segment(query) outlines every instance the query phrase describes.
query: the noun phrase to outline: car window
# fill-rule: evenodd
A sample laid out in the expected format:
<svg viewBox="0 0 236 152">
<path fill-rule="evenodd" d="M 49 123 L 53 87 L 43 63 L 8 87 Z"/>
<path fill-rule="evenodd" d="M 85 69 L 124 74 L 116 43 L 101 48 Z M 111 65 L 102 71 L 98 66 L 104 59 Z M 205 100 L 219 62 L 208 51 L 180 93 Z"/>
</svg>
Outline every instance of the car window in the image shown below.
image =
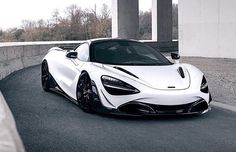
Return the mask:
<svg viewBox="0 0 236 152">
<path fill-rule="evenodd" d="M 75 50 L 78 52 L 78 59 L 82 61 L 88 61 L 89 59 L 89 47 L 88 43 L 85 43 L 81 45 Z"/>
<path fill-rule="evenodd" d="M 137 55 L 142 56 L 148 57 L 155 60 L 156 58 L 155 53 L 154 55 L 151 51 L 147 51 L 145 47 L 140 45 L 134 45 L 132 46 L 134 50 L 136 50 Z M 159 58 L 156 59 L 161 60 Z"/>
<path fill-rule="evenodd" d="M 91 61 L 105 64 L 120 65 L 169 65 L 171 64 L 162 54 L 150 47 L 143 43 L 139 42 L 127 41 L 118 40 L 116 41 L 112 41 L 98 42 L 93 44 L 92 49 L 92 56 Z"/>
</svg>

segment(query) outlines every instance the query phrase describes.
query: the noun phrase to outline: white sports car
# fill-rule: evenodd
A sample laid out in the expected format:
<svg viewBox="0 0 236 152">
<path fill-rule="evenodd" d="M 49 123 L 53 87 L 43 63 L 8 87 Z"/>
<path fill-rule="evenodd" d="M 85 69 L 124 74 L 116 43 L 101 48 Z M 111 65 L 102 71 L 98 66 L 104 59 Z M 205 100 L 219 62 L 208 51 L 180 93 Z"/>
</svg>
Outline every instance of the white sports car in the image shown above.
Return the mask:
<svg viewBox="0 0 236 152">
<path fill-rule="evenodd" d="M 175 63 L 171 62 L 159 52 L 139 41 L 120 39 L 96 39 L 89 40 L 79 46 L 74 50 L 64 50 L 58 47 L 52 47 L 42 61 L 42 86 L 45 91 L 55 91 L 64 95 L 80 106 L 84 111 L 89 112 L 96 111 L 117 114 L 140 115 L 160 115 L 193 114 L 201 114 L 206 112 L 210 109 L 209 105 L 211 97 L 206 79 L 201 71 L 192 65 L 188 64 L 182 64 L 178 63 L 179 55 L 172 53 L 171 56 Z"/>
</svg>

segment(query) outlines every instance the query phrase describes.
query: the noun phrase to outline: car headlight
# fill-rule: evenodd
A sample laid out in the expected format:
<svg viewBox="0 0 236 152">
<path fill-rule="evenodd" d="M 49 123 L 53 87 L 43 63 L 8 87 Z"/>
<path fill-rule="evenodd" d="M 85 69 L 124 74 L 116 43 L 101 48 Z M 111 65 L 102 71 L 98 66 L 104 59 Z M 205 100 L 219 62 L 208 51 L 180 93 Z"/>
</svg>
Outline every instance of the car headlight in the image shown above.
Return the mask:
<svg viewBox="0 0 236 152">
<path fill-rule="evenodd" d="M 115 78 L 108 76 L 102 76 L 101 79 L 103 85 L 107 92 L 112 95 L 126 95 L 135 94 L 140 92 L 139 90 L 132 86 L 127 83 Z"/>
<path fill-rule="evenodd" d="M 200 88 L 201 92 L 208 93 L 209 92 L 207 80 L 206 82 L 206 79 L 204 75 L 201 83 L 201 87 Z"/>
</svg>

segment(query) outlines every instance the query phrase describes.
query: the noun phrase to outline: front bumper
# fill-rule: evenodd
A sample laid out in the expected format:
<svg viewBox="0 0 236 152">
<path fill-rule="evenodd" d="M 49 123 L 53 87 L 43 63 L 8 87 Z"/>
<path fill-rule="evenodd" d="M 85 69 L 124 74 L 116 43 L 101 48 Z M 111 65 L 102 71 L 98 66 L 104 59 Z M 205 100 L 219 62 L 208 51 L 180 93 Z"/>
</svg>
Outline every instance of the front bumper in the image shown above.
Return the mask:
<svg viewBox="0 0 236 152">
<path fill-rule="evenodd" d="M 101 108 L 96 107 L 95 111 L 104 113 L 109 114 L 121 115 L 138 116 L 146 116 L 165 115 L 181 115 L 198 114 L 202 114 L 208 112 L 210 109 L 209 105 L 204 99 L 200 99 L 196 101 L 191 103 L 179 105 L 161 105 L 151 104 L 134 101 L 129 102 L 119 106 L 117 109 L 109 109 L 105 107 L 101 106 L 99 107 Z"/>
<path fill-rule="evenodd" d="M 129 114 L 144 115 L 169 115 L 188 114 L 198 114 L 203 113 L 208 111 L 209 107 L 207 102 L 203 99 L 200 99 L 196 101 L 191 103 L 179 105 L 160 105 L 150 104 L 133 101 L 122 105 L 118 107 L 118 109 L 120 112 L 124 112 Z"/>
<path fill-rule="evenodd" d="M 171 105 L 167 104 L 158 104 L 161 102 L 156 102 L 152 100 L 158 98 L 151 98 L 152 102 L 153 103 L 149 103 L 145 101 L 146 98 L 136 100 L 132 100 L 128 102 L 121 104 L 115 108 L 109 108 L 102 104 L 101 100 L 101 96 L 99 96 L 95 83 L 93 83 L 94 89 L 92 90 L 96 90 L 94 93 L 94 100 L 92 108 L 95 111 L 108 114 L 123 115 L 133 115 L 137 116 L 154 115 L 178 115 L 197 114 L 201 114 L 205 113 L 210 110 L 209 104 L 211 100 L 211 96 L 209 92 L 209 101 L 207 102 L 204 98 L 198 97 L 189 98 L 191 99 L 195 98 L 195 100 L 191 100 L 194 102 L 186 103 L 186 101 L 182 102 L 184 104 L 178 104 L 179 101 L 175 104 Z M 172 97 L 168 96 L 168 100 L 172 99 L 172 101 L 181 100 L 182 99 L 186 100 L 185 97 L 179 96 L 179 99 L 174 96 Z M 101 95 L 105 98 L 107 102 L 109 101 L 105 96 L 103 93 Z M 110 101 L 109 104 L 111 104 Z"/>
</svg>

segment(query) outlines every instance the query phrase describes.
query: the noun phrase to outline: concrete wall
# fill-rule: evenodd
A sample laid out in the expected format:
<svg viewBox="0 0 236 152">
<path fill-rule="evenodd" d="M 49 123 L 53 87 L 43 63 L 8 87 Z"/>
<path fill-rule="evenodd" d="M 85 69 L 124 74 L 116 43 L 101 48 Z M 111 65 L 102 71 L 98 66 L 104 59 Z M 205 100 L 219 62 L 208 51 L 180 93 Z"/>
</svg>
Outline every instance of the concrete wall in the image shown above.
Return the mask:
<svg viewBox="0 0 236 152">
<path fill-rule="evenodd" d="M 229 58 L 236 58 L 236 8 L 236 0 L 179 0 L 179 47 L 180 55 L 185 56 L 197 56 L 206 57 Z"/>
<path fill-rule="evenodd" d="M 65 47 L 69 45 L 73 46 L 77 45 L 81 43 L 81 41 L 73 41 L 69 42 L 36 42 L 16 43 L 0 43 L 0 80 L 2 79 L 13 72 L 24 68 L 27 67 L 41 63 L 42 59 L 50 48 L 56 46 L 65 46 Z"/>
</svg>

